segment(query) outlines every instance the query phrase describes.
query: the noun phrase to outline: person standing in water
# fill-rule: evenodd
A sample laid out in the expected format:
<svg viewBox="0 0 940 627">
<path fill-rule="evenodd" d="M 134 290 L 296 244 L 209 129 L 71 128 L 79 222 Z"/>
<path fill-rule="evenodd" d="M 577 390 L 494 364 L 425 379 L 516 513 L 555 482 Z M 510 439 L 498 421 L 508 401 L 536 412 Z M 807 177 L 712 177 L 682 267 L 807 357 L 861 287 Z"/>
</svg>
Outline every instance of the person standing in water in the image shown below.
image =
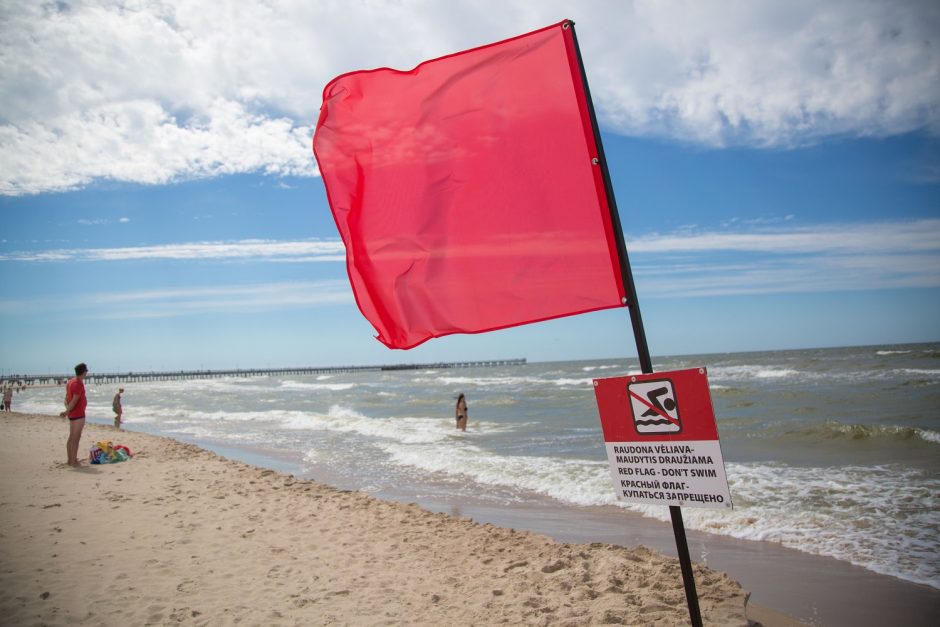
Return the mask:
<svg viewBox="0 0 940 627">
<path fill-rule="evenodd" d="M 112 408 L 115 414 L 114 423 L 115 428 L 120 429 L 122 422 L 122 408 L 121 395 L 124 391 L 123 387 L 119 389 L 118 393 L 114 396 L 113 401 Z"/>
<path fill-rule="evenodd" d="M 462 431 L 466 431 L 466 428 L 468 420 L 468 409 L 464 394 L 460 393 L 457 399 L 455 410 L 456 424 L 456 428 Z"/>
</svg>

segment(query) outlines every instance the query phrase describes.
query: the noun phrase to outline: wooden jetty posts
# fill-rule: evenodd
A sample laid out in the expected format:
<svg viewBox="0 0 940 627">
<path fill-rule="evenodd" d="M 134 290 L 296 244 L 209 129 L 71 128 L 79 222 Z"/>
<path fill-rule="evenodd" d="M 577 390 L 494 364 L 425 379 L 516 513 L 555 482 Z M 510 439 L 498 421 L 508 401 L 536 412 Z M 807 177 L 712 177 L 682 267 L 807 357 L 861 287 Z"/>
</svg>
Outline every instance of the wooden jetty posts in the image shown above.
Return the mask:
<svg viewBox="0 0 940 627">
<path fill-rule="evenodd" d="M 102 373 L 89 372 L 85 381 L 98 384 L 107 383 L 125 383 L 219 378 L 241 378 L 289 375 L 293 376 L 380 371 L 442 369 L 511 366 L 521 366 L 527 363 L 526 358 L 494 360 L 457 362 L 448 362 L 363 366 L 300 367 L 286 368 L 240 369 L 222 370 L 189 370 L 154 372 Z M 2 380 L 2 386 L 12 385 L 17 388 L 64 385 L 72 375 L 50 375 L 7 375 Z"/>
</svg>

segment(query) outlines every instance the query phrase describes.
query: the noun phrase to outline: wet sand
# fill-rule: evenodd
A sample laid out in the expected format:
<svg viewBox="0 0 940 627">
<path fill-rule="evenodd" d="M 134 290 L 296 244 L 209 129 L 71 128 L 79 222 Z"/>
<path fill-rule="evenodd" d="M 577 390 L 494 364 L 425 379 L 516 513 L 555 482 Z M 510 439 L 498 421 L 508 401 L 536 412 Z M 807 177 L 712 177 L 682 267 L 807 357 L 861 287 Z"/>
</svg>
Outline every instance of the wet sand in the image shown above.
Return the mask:
<svg viewBox="0 0 940 627">
<path fill-rule="evenodd" d="M 927 627 L 940 624 L 940 590 L 874 572 L 836 559 L 809 554 L 768 542 L 741 540 L 687 529 L 688 544 L 693 561 L 727 573 L 740 583 L 751 595 L 748 607 L 748 618 L 770 625 L 783 620 L 828 627 L 848 627 L 898 625 Z M 607 508 L 569 508 L 532 505 L 508 509 L 463 504 L 458 509 L 461 514 L 479 521 L 531 530 L 564 542 L 597 541 L 624 546 L 644 545 L 667 555 L 676 556 L 671 525 L 642 517 L 631 512 L 612 512 Z M 433 511 L 452 511 L 445 503 L 422 503 Z"/>
</svg>

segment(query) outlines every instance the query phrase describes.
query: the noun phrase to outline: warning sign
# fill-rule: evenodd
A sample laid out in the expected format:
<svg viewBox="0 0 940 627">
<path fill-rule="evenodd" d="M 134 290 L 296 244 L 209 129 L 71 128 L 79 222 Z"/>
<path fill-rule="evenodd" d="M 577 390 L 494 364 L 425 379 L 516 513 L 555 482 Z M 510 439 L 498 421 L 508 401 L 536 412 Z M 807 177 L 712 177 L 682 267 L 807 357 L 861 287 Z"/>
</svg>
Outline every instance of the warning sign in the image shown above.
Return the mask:
<svg viewBox="0 0 940 627">
<path fill-rule="evenodd" d="M 705 368 L 593 380 L 613 481 L 618 498 L 643 503 L 714 508 L 730 508 L 732 504 L 723 462 Z"/>
</svg>

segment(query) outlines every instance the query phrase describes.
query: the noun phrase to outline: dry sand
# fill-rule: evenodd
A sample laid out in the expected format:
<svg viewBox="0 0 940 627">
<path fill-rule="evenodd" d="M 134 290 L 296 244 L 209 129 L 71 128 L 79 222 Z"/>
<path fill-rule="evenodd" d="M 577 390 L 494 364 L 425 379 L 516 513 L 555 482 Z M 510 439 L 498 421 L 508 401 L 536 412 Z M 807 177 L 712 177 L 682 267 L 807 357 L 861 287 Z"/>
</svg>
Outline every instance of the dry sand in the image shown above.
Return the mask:
<svg viewBox="0 0 940 627">
<path fill-rule="evenodd" d="M 389 502 L 240 463 L 174 440 L 88 423 L 79 449 L 85 454 L 96 440 L 125 444 L 136 454 L 130 462 L 73 469 L 63 463 L 68 425 L 64 419 L 13 413 L 0 416 L 0 617 L 9 625 L 323 625 L 328 624 L 373 625 L 523 624 L 530 625 L 688 625 L 688 614 L 677 561 L 640 546 L 630 549 L 604 544 L 563 544 L 538 535 L 428 512 L 414 505 Z M 726 575 L 696 564 L 695 573 L 705 625 L 746 625 L 747 592 Z M 789 618 L 761 609 L 755 615 L 766 624 L 791 624 Z"/>
</svg>

